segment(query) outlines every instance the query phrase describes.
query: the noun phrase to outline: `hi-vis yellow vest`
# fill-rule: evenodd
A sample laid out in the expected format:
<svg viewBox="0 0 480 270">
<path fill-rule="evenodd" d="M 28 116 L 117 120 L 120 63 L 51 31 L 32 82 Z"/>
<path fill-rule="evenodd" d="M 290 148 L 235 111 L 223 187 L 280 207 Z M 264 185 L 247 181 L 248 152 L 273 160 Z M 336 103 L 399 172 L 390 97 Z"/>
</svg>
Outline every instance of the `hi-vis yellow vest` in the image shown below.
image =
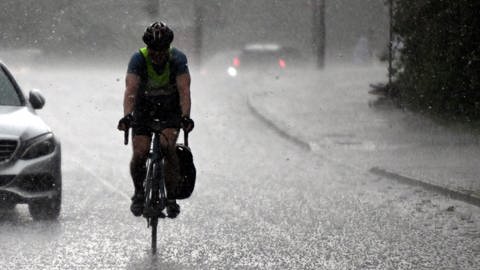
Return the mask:
<svg viewBox="0 0 480 270">
<path fill-rule="evenodd" d="M 139 50 L 142 55 L 146 61 L 147 69 L 147 77 L 148 75 L 147 81 L 145 84 L 145 95 L 150 96 L 163 95 L 167 95 L 175 93 L 176 89 L 175 85 L 170 83 L 170 63 L 168 60 L 162 73 L 158 74 L 153 67 L 152 61 L 149 55 L 146 47 Z M 171 48 L 170 50 L 170 56 L 171 54 Z"/>
</svg>

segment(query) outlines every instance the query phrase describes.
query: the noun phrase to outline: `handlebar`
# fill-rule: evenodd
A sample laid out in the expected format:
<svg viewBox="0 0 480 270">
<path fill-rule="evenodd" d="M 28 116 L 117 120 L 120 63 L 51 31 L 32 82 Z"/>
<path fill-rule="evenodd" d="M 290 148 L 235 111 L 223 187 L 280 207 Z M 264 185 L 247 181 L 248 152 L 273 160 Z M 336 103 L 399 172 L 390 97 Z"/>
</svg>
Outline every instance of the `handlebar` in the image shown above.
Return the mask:
<svg viewBox="0 0 480 270">
<path fill-rule="evenodd" d="M 124 145 L 128 145 L 129 139 L 129 132 L 130 128 L 128 128 L 124 130 Z M 184 132 L 184 142 L 185 146 L 189 147 L 188 146 L 188 136 L 189 132 L 185 132 L 185 129 Z"/>
</svg>

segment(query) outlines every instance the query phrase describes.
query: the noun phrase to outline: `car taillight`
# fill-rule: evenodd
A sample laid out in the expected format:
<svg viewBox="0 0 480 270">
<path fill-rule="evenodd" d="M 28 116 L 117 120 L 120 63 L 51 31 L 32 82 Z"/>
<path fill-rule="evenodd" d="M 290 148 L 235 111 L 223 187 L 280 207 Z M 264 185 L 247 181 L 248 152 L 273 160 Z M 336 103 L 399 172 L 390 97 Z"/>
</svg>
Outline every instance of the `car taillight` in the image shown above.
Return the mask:
<svg viewBox="0 0 480 270">
<path fill-rule="evenodd" d="M 283 69 L 284 68 L 286 67 L 286 63 L 285 60 L 284 60 L 280 58 L 278 61 L 279 67 Z"/>
<path fill-rule="evenodd" d="M 233 59 L 233 63 L 234 67 L 239 67 L 240 65 L 240 59 L 237 57 L 236 57 Z"/>
</svg>

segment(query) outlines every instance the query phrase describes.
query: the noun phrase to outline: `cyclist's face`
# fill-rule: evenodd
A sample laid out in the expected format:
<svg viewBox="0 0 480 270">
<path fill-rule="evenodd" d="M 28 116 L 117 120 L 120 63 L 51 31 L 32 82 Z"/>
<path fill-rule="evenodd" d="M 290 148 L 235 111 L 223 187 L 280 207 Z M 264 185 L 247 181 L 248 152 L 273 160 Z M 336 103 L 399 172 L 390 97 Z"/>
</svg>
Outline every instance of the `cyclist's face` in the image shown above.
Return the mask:
<svg viewBox="0 0 480 270">
<path fill-rule="evenodd" d="M 166 63 L 168 59 L 168 49 L 159 51 L 158 50 L 154 50 L 150 48 L 148 48 L 148 53 L 154 64 L 158 65 L 162 65 Z"/>
</svg>

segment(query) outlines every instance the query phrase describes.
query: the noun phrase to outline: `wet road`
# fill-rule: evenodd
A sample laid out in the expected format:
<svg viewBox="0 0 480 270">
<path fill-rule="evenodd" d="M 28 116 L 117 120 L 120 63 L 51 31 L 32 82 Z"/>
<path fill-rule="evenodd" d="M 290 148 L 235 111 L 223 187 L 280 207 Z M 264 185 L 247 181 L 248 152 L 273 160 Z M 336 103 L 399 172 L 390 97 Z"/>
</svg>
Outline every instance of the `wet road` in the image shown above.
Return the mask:
<svg viewBox="0 0 480 270">
<path fill-rule="evenodd" d="M 62 140 L 64 192 L 62 214 L 57 222 L 33 222 L 25 206 L 19 206 L 12 212 L 3 213 L 0 219 L 0 269 L 439 269 L 478 269 L 480 265 L 480 212 L 478 208 L 413 187 L 401 185 L 322 157 L 321 153 L 307 152 L 279 136 L 251 114 L 246 105 L 246 92 L 254 86 L 194 75 L 192 89 L 194 106 L 191 113 L 197 125 L 189 140 L 195 156 L 198 186 L 192 198 L 181 203 L 182 212 L 178 219 L 161 221 L 158 254 L 152 257 L 149 250 L 149 231 L 143 218 L 133 218 L 129 211 L 129 198 L 132 192 L 131 180 L 128 175 L 129 147 L 123 146 L 123 134 L 114 129 L 120 116 L 124 85 L 124 69 L 113 70 L 89 68 L 70 71 L 60 67 L 54 70 L 25 70 L 17 75 L 24 90 L 34 87 L 41 88 L 48 103 L 39 113 Z"/>
</svg>

